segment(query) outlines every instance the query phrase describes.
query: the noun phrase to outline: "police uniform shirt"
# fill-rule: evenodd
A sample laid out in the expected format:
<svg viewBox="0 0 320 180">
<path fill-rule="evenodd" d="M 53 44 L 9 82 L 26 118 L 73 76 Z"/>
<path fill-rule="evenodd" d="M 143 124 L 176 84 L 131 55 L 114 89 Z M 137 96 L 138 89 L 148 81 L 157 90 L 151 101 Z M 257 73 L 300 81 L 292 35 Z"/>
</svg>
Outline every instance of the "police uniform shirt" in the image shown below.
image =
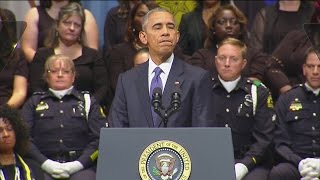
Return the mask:
<svg viewBox="0 0 320 180">
<path fill-rule="evenodd" d="M 98 149 L 99 133 L 100 128 L 107 122 L 102 110 L 93 97 L 91 99 L 90 112 L 87 119 L 86 115 L 84 95 L 74 89 L 68 94 L 60 99 L 53 95 L 53 93 L 49 91 L 45 92 L 37 92 L 26 102 L 22 110 L 23 117 L 30 128 L 30 132 L 32 140 L 30 154 L 36 160 L 41 163 L 45 161 L 49 157 L 53 157 L 58 154 L 65 153 L 72 151 L 80 151 L 82 152 L 80 156 L 77 160 L 85 167 L 93 163 L 96 160 L 92 157 Z"/>
<path fill-rule="evenodd" d="M 300 84 L 295 86 L 289 91 L 281 95 L 278 100 L 276 104 L 276 111 L 278 118 L 277 126 L 275 133 L 275 146 L 276 150 L 286 162 L 290 162 L 298 167 L 299 162 L 303 159 L 308 157 L 311 158 L 320 158 L 320 98 L 319 94 L 315 95 L 312 91 L 308 90 L 304 85 Z"/>
<path fill-rule="evenodd" d="M 262 85 L 257 85 L 257 92 L 256 111 L 254 116 L 253 107 L 253 101 L 251 93 L 251 87 L 254 85 L 252 81 L 242 77 L 234 89 L 229 94 L 218 79 L 214 80 L 213 91 L 213 98 L 215 102 L 214 110 L 216 114 L 214 124 L 213 126 L 220 127 L 230 127 L 232 132 L 234 151 L 235 158 L 240 160 L 240 162 L 246 165 L 249 170 L 253 168 L 257 164 L 261 163 L 266 158 L 265 153 L 271 142 L 273 136 L 274 124 L 272 120 L 274 117 L 273 105 L 269 91 Z"/>
</svg>

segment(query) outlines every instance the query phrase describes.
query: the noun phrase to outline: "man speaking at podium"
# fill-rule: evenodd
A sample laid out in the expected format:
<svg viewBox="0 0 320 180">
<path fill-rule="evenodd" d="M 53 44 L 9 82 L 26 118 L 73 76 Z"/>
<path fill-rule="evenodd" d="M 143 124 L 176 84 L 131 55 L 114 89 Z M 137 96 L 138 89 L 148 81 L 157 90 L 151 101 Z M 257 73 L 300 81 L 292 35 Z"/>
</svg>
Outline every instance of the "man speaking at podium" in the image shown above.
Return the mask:
<svg viewBox="0 0 320 180">
<path fill-rule="evenodd" d="M 173 51 L 179 39 L 179 34 L 172 14 L 165 9 L 157 8 L 148 12 L 143 19 L 142 30 L 139 35 L 141 41 L 148 46 L 150 55 L 148 61 L 120 75 L 118 79 L 115 97 L 113 101 L 109 116 L 109 122 L 111 127 L 187 127 L 206 126 L 208 120 L 212 111 L 210 99 L 211 78 L 208 72 L 199 68 L 191 66 L 174 56 Z"/>
</svg>

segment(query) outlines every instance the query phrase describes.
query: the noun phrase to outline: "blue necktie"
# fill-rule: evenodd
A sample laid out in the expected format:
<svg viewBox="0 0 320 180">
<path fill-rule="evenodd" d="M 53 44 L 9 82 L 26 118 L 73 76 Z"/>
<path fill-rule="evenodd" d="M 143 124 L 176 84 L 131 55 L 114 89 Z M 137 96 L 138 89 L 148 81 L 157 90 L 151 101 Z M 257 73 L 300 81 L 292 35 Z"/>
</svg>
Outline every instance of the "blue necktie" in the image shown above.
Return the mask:
<svg viewBox="0 0 320 180">
<path fill-rule="evenodd" d="M 150 89 L 150 98 L 152 102 L 152 98 L 153 90 L 157 87 L 161 88 L 162 91 L 163 88 L 162 81 L 160 77 L 160 75 L 162 72 L 161 68 L 157 67 L 156 67 L 153 72 L 155 72 L 155 74 L 151 82 Z M 157 119 L 159 118 L 157 114 L 154 111 L 153 107 L 151 105 L 151 109 L 153 121 L 155 128 L 158 124 L 158 123 Z"/>
</svg>

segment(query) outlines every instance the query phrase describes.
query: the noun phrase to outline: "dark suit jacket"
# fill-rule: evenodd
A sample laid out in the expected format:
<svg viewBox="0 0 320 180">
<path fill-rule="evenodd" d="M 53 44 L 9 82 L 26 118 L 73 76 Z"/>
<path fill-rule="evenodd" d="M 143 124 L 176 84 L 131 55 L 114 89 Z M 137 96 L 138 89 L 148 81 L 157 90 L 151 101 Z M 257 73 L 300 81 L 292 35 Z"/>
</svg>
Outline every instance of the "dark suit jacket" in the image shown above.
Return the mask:
<svg viewBox="0 0 320 180">
<path fill-rule="evenodd" d="M 174 87 L 174 82 L 179 81 L 181 86 L 181 108 L 168 119 L 168 127 L 181 127 L 206 126 L 208 119 L 214 117 L 209 113 L 212 113 L 212 108 L 209 96 L 211 96 L 212 81 L 209 72 L 197 67 L 192 66 L 176 58 L 175 57 L 163 92 L 162 101 L 163 106 L 167 108 L 170 104 L 172 91 Z M 124 73 L 119 76 L 115 95 L 109 115 L 109 122 L 111 127 L 154 127 L 151 112 L 151 106 L 148 87 L 148 62 L 147 62 Z"/>
<path fill-rule="evenodd" d="M 204 43 L 206 36 L 206 31 L 207 29 L 205 24 L 203 20 L 202 19 L 202 11 L 200 10 L 196 10 L 198 11 L 193 11 L 186 14 L 182 15 L 181 21 L 179 26 L 180 38 L 178 44 L 182 49 L 184 54 L 191 56 L 195 51 L 204 47 Z"/>
</svg>

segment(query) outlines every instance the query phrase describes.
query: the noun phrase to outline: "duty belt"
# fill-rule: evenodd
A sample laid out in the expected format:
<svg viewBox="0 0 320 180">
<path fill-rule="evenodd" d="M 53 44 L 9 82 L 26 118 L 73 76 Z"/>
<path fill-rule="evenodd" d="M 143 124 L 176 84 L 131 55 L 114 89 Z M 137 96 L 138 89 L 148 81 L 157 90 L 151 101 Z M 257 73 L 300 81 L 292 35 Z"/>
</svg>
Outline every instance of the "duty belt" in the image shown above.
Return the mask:
<svg viewBox="0 0 320 180">
<path fill-rule="evenodd" d="M 67 151 L 69 152 L 59 153 L 52 155 L 48 156 L 49 159 L 56 161 L 61 163 L 74 161 L 78 159 L 81 156 L 82 152 L 83 151 Z"/>
</svg>

